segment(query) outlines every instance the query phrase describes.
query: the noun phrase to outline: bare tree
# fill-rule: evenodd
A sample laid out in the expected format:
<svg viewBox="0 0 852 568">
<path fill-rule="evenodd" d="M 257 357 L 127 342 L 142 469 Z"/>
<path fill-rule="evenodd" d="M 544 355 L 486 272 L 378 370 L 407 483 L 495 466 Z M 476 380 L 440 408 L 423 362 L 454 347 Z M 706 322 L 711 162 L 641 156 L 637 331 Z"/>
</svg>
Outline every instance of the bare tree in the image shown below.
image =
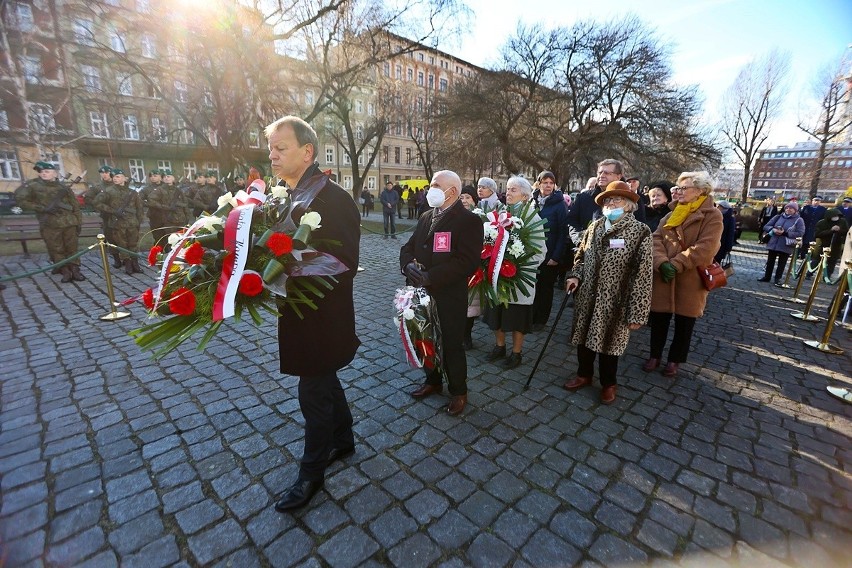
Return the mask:
<svg viewBox="0 0 852 568">
<path fill-rule="evenodd" d="M 798 128 L 810 136 L 816 139 L 819 145 L 816 158 L 807 177 L 809 188 L 809 195 L 812 199 L 818 193 L 824 161 L 832 154 L 831 145 L 844 140 L 852 130 L 852 115 L 845 111 L 848 103 L 849 76 L 848 78 L 849 61 L 845 59 L 834 67 L 827 67 L 820 71 L 813 85 L 813 90 L 819 103 L 818 111 L 811 120 L 799 121 Z"/>
<path fill-rule="evenodd" d="M 753 163 L 768 137 L 774 120 L 778 116 L 781 104 L 787 90 L 786 78 L 790 57 L 776 50 L 762 58 L 753 60 L 742 68 L 734 82 L 723 95 L 723 113 L 720 131 L 727 140 L 745 172 L 741 194 L 742 201 L 747 200 Z"/>
</svg>

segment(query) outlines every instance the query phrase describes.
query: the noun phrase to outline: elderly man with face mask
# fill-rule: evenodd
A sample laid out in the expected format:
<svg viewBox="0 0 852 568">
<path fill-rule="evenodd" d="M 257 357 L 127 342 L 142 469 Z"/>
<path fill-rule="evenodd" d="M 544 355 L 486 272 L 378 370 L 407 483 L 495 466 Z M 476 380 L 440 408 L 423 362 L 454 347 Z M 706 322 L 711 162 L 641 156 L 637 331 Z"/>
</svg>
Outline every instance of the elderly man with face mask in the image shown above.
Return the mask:
<svg viewBox="0 0 852 568">
<path fill-rule="evenodd" d="M 467 402 L 467 367 L 463 343 L 467 317 L 468 295 L 467 280 L 478 268 L 485 229 L 479 217 L 466 209 L 459 199 L 462 188 L 461 180 L 455 172 L 445 170 L 435 173 L 426 196 L 430 209 L 421 216 L 415 230 L 400 252 L 400 268 L 410 285 L 425 287 L 435 300 L 441 327 L 441 339 L 443 351 L 443 366 L 446 373 L 449 393 L 452 397 L 446 411 L 452 415 L 461 414 Z M 443 389 L 441 372 L 433 370 L 428 373 L 424 384 L 410 394 L 417 399 L 441 393 Z"/>
</svg>

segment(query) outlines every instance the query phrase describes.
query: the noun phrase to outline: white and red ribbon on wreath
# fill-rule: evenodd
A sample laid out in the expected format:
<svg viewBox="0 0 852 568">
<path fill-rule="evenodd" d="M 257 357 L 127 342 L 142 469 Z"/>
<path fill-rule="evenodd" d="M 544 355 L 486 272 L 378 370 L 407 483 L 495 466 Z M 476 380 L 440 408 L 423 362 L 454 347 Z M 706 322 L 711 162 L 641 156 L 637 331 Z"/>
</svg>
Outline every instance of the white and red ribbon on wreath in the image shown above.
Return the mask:
<svg viewBox="0 0 852 568">
<path fill-rule="evenodd" d="M 230 272 L 223 269 L 213 301 L 212 320 L 218 322 L 235 314 L 235 301 L 240 281 L 244 272 L 251 247 L 251 229 L 252 215 L 255 205 L 251 203 L 239 206 L 228 214 L 224 229 L 224 246 L 226 251 L 233 256 L 234 261 Z"/>
<path fill-rule="evenodd" d="M 265 182 L 261 179 L 255 179 L 247 189 L 238 191 L 234 196 L 238 206 L 247 205 L 260 205 L 264 203 L 268 196 L 265 194 L 266 186 Z"/>
<path fill-rule="evenodd" d="M 505 252 L 509 239 L 510 233 L 508 229 L 513 228 L 514 220 L 509 212 L 505 210 L 496 210 L 488 213 L 487 218 L 493 226 L 497 227 L 497 234 L 488 267 L 488 275 L 494 291 L 497 292 L 500 269 L 504 260 Z"/>
<path fill-rule="evenodd" d="M 417 356 L 416 351 L 410 336 L 407 326 L 406 326 L 404 317 L 400 316 L 399 330 L 403 345 L 405 354 L 409 364 L 416 368 L 421 368 L 424 366 Z"/>
<path fill-rule="evenodd" d="M 161 300 L 161 296 L 164 289 L 173 264 L 184 252 L 183 243 L 195 234 L 201 228 L 206 225 L 206 218 L 204 217 L 198 219 L 185 231 L 180 236 L 179 240 L 174 244 L 169 252 L 164 257 L 161 271 L 158 277 L 157 284 L 154 294 L 154 303 L 152 312 L 155 313 Z"/>
</svg>

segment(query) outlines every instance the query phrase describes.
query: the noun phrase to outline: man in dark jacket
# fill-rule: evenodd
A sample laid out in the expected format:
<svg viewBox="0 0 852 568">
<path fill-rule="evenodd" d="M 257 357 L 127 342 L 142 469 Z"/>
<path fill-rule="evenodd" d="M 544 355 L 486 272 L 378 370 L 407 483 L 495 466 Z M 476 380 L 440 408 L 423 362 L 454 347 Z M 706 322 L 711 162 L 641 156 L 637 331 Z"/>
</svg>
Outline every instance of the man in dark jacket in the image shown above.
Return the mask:
<svg viewBox="0 0 852 568">
<path fill-rule="evenodd" d="M 581 192 L 573 202 L 567 217 L 569 235 L 572 242 L 579 243 L 583 234 L 590 222 L 601 215 L 601 207 L 595 204 L 595 199 L 609 183 L 621 180 L 623 175 L 623 164 L 615 159 L 605 159 L 598 164 L 597 175 L 597 184 L 593 190 Z"/>
<path fill-rule="evenodd" d="M 765 226 L 772 218 L 780 212 L 779 208 L 777 206 L 774 198 L 770 197 L 766 199 L 766 204 L 760 211 L 758 217 L 758 227 L 761 228 Z"/>
<path fill-rule="evenodd" d="M 384 229 L 384 239 L 388 238 L 389 230 L 391 238 L 396 239 L 395 218 L 395 214 L 400 197 L 398 193 L 394 189 L 392 182 L 387 182 L 384 189 L 380 195 L 380 201 L 382 206 Z"/>
<path fill-rule="evenodd" d="M 811 200 L 811 204 L 801 207 L 800 214 L 805 226 L 805 233 L 803 237 L 802 246 L 799 252 L 799 257 L 804 259 L 809 249 L 810 243 L 814 241 L 815 237 L 816 224 L 824 218 L 827 208 L 821 205 L 822 201 L 822 196 L 816 196 Z"/>
<path fill-rule="evenodd" d="M 338 283 L 317 302 L 317 310 L 303 309 L 301 318 L 293 309 L 279 306 L 278 337 L 281 373 L 299 376 L 298 394 L 300 407 L 305 420 L 305 443 L 298 478 L 275 505 L 276 510 L 285 511 L 304 506 L 323 485 L 325 470 L 330 463 L 354 454 L 353 418 L 336 372 L 352 361 L 360 342 L 356 334 L 353 295 L 353 281 L 359 261 L 360 219 L 358 210 L 350 194 L 323 174 L 315 161 L 319 144 L 315 131 L 302 119 L 286 115 L 265 128 L 272 170 L 291 190 L 293 209 L 290 217 L 296 225 L 307 210 L 320 214 L 321 226 L 311 234 L 315 249 L 334 256 L 349 269 L 336 277 Z"/>
<path fill-rule="evenodd" d="M 537 195 L 534 196 L 539 216 L 546 221 L 546 253 L 544 261 L 538 268 L 538 276 L 536 280 L 535 295 L 533 302 L 533 316 L 532 331 L 540 331 L 547 323 L 551 311 L 555 284 L 559 269 L 559 262 L 563 255 L 568 240 L 567 236 L 568 232 L 567 215 L 563 193 L 556 188 L 556 177 L 552 172 L 545 170 L 540 173 L 537 179 L 538 183 Z"/>
<path fill-rule="evenodd" d="M 479 217 L 466 209 L 459 200 L 462 186 L 459 175 L 445 169 L 434 174 L 427 197 L 430 208 L 420 217 L 415 230 L 400 252 L 400 268 L 411 285 L 425 287 L 435 300 L 440 323 L 443 359 L 442 364 L 447 376 L 448 388 L 451 398 L 447 411 L 450 415 L 459 415 L 467 403 L 467 366 L 463 342 L 466 326 L 468 299 L 467 280 L 478 268 L 483 241 L 483 225 Z M 442 392 L 442 374 L 434 369 L 427 373 L 425 383 L 410 394 L 417 399 Z"/>
<path fill-rule="evenodd" d="M 843 252 L 845 237 L 849 227 L 848 223 L 839 208 L 831 208 L 826 211 L 823 219 L 818 222 L 815 227 L 815 237 L 818 243 L 816 251 L 816 255 L 821 255 L 825 247 L 829 247 L 829 256 L 826 263 L 825 273 L 830 278 Z"/>
</svg>

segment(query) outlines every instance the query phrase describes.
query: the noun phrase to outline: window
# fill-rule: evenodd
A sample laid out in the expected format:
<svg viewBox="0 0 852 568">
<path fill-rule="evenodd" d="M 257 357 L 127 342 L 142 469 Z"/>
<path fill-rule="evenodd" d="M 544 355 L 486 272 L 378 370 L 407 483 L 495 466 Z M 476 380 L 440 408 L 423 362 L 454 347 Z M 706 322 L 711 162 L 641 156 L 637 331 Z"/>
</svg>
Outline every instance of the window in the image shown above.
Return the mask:
<svg viewBox="0 0 852 568">
<path fill-rule="evenodd" d="M 183 119 L 177 119 L 177 127 L 179 131 L 179 139 L 182 144 L 189 145 L 193 145 L 196 143 L 195 139 L 195 135 L 193 131 L 189 129 Z"/>
<path fill-rule="evenodd" d="M 148 97 L 155 99 L 161 99 L 160 92 L 157 85 L 150 81 L 147 85 L 147 91 Z"/>
<path fill-rule="evenodd" d="M 362 124 L 358 123 L 357 125 L 356 123 L 355 136 L 356 140 L 362 140 L 364 136 L 364 129 Z"/>
<path fill-rule="evenodd" d="M 367 112 L 369 116 L 374 116 L 375 114 L 375 104 L 372 102 L 368 102 L 367 107 Z"/>
<path fill-rule="evenodd" d="M 308 88 L 305 92 L 305 104 L 308 105 L 314 105 L 314 91 Z"/>
<path fill-rule="evenodd" d="M 424 61 L 424 54 L 422 53 L 418 53 L 418 58 L 420 62 Z"/>
<path fill-rule="evenodd" d="M 140 182 L 145 179 L 145 171 L 144 164 L 142 159 L 129 159 L 129 170 L 131 179 L 136 182 Z"/>
<path fill-rule="evenodd" d="M 350 175 L 345 175 L 343 178 L 343 188 L 349 190 L 353 189 L 352 188 L 352 176 Z"/>
<path fill-rule="evenodd" d="M 363 101 L 359 99 L 356 99 L 355 104 L 355 112 L 361 114 L 359 113 L 363 113 Z"/>
<path fill-rule="evenodd" d="M 109 138 L 109 133 L 106 113 L 99 111 L 90 111 L 89 115 L 90 117 L 91 132 L 92 136 L 102 138 Z"/>
<path fill-rule="evenodd" d="M 398 81 L 402 79 L 402 66 L 400 65 L 396 65 L 395 68 L 395 77 Z"/>
<path fill-rule="evenodd" d="M 217 178 L 220 176 L 219 167 L 219 163 L 217 162 L 207 162 L 205 165 L 205 170 L 214 171 Z"/>
<path fill-rule="evenodd" d="M 425 83 L 425 77 L 424 72 L 420 71 L 418 73 L 418 82 L 417 80 L 418 86 L 424 87 Z"/>
<path fill-rule="evenodd" d="M 395 147 L 394 150 L 394 163 L 399 164 L 400 164 L 400 147 Z"/>
<path fill-rule="evenodd" d="M 139 140 L 139 133 L 137 117 L 134 115 L 123 115 L 122 120 L 123 120 L 124 136 L 125 139 L 134 140 Z"/>
<path fill-rule="evenodd" d="M 172 169 L 172 165 L 170 160 L 158 160 L 157 164 L 157 168 L 163 170 L 163 169 L 167 169 L 171 170 Z"/>
<path fill-rule="evenodd" d="M 197 167 L 195 161 L 184 161 L 183 164 L 184 177 L 187 179 L 192 180 L 196 177 Z"/>
<path fill-rule="evenodd" d="M 389 163 L 389 147 L 384 145 L 382 149 L 383 153 L 383 161 L 387 163 L 388 161 Z"/>
<path fill-rule="evenodd" d="M 363 166 L 364 164 L 365 159 L 364 156 L 364 152 L 362 151 L 358 156 L 358 161 L 357 159 L 358 164 Z"/>
<path fill-rule="evenodd" d="M 414 72 L 412 68 L 408 68 L 407 71 L 407 81 L 409 82 L 413 82 L 413 74 Z"/>
<path fill-rule="evenodd" d="M 406 162 L 407 166 L 412 164 L 412 152 L 411 148 L 406 148 Z"/>
<path fill-rule="evenodd" d="M 151 34 L 143 34 L 140 38 L 141 52 L 142 56 L 149 58 L 156 58 L 156 46 L 154 38 Z"/>
<path fill-rule="evenodd" d="M 439 91 L 444 92 L 446 92 L 448 87 L 448 83 L 447 79 L 440 79 L 439 82 Z"/>
<path fill-rule="evenodd" d="M 0 130 L 9 130 L 8 114 L 6 110 L 0 108 Z"/>
<path fill-rule="evenodd" d="M 0 151 L 0 179 L 7 180 L 20 180 L 20 168 L 14 152 L 8 151 Z"/>
<path fill-rule="evenodd" d="M 101 88 L 100 72 L 98 68 L 84 64 L 81 68 L 83 79 L 83 84 L 88 91 L 95 92 L 99 92 Z"/>
<path fill-rule="evenodd" d="M 374 176 L 369 176 L 367 179 L 367 188 L 370 190 L 375 190 L 376 188 L 376 177 Z"/>
<path fill-rule="evenodd" d="M 209 128 L 207 134 L 210 145 L 215 147 L 218 146 L 218 134 L 216 130 L 212 128 Z"/>
<path fill-rule="evenodd" d="M 114 28 L 110 28 L 108 33 L 110 46 L 113 51 L 120 53 L 125 53 L 126 49 L 124 40 L 120 33 Z"/>
<path fill-rule="evenodd" d="M 433 89 L 434 87 L 434 76 L 433 74 L 429 74 L 428 79 L 428 87 L 429 89 Z"/>
<path fill-rule="evenodd" d="M 118 83 L 118 94 L 125 96 L 133 96 L 133 87 L 132 80 L 130 74 L 119 73 L 115 76 Z"/>
<path fill-rule="evenodd" d="M 249 147 L 254 148 L 260 148 L 260 134 L 258 129 L 251 129 L 248 134 L 248 141 Z"/>
<path fill-rule="evenodd" d="M 175 97 L 178 102 L 184 103 L 188 101 L 188 89 L 186 84 L 181 81 L 176 80 L 174 83 L 175 93 Z"/>
<path fill-rule="evenodd" d="M 13 17 L 13 24 L 20 30 L 26 32 L 34 30 L 34 19 L 31 5 L 21 2 L 15 2 L 15 9 Z M 18 178 L 6 178 L 9 179 L 20 179 Z"/>
<path fill-rule="evenodd" d="M 430 56 L 429 59 L 429 63 L 430 65 L 434 65 L 435 64 L 435 60 L 434 56 Z"/>
<path fill-rule="evenodd" d="M 74 19 L 73 32 L 75 41 L 80 44 L 90 46 L 94 45 L 94 32 L 93 34 L 94 24 L 92 20 L 81 18 Z"/>
<path fill-rule="evenodd" d="M 343 151 L 343 164 L 346 165 L 351 165 L 351 159 L 350 155 L 347 151 Z"/>
<path fill-rule="evenodd" d="M 325 146 L 325 164 L 335 164 L 335 148 L 332 146 Z"/>
<path fill-rule="evenodd" d="M 34 103 L 30 105 L 29 125 L 32 130 L 43 133 L 47 132 L 56 128 L 53 110 L 51 106 L 46 104 L 36 104 Z"/>
<path fill-rule="evenodd" d="M 390 64 L 389 62 L 385 62 L 384 65 L 384 76 L 386 77 L 390 77 Z"/>
<path fill-rule="evenodd" d="M 165 123 L 162 118 L 158 117 L 151 117 L 151 127 L 152 137 L 155 141 L 162 142 L 167 142 L 166 127 Z"/>
<path fill-rule="evenodd" d="M 20 66 L 27 83 L 36 84 L 40 82 L 43 77 L 41 59 L 39 55 L 25 55 L 19 57 Z"/>
</svg>

